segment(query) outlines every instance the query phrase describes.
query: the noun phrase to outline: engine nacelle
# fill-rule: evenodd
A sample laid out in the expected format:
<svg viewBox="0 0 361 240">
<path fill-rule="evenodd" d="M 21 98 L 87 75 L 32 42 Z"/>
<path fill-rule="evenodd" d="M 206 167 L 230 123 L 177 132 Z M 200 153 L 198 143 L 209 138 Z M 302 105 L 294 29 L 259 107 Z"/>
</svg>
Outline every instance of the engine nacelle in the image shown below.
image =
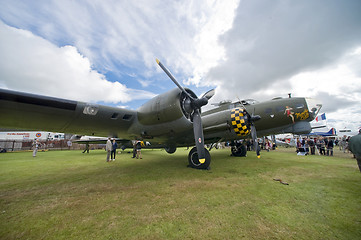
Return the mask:
<svg viewBox="0 0 361 240">
<path fill-rule="evenodd" d="M 250 134 L 250 125 L 247 113 L 244 109 L 240 108 L 235 108 L 231 110 L 231 122 L 233 129 L 238 136 L 246 136 Z"/>
<path fill-rule="evenodd" d="M 138 114 L 138 119 L 141 124 L 146 125 L 153 125 L 170 122 L 174 121 L 180 118 L 184 117 L 189 119 L 190 113 L 189 103 L 180 89 L 176 88 L 153 98 L 143 105 L 137 110 Z M 185 90 L 193 96 L 197 96 L 188 89 Z"/>
<path fill-rule="evenodd" d="M 209 134 L 222 132 L 227 130 L 231 131 L 235 134 L 240 137 L 248 136 L 250 133 L 250 125 L 249 116 L 245 110 L 241 108 L 236 108 L 232 109 L 229 109 L 204 116 L 202 119 L 203 124 L 205 133 Z"/>
</svg>

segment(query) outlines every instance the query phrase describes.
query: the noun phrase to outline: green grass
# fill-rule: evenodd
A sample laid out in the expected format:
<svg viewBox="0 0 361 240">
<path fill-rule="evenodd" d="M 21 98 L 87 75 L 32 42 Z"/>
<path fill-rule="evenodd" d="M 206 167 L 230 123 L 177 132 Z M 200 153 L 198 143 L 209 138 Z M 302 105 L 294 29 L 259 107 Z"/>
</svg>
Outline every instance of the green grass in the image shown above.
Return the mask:
<svg viewBox="0 0 361 240">
<path fill-rule="evenodd" d="M 31 152 L 24 152 L 0 154 L 0 239 L 361 239 L 361 176 L 355 160 L 348 154 L 337 153 L 335 157 L 315 156 L 297 156 L 290 150 L 282 149 L 271 152 L 262 152 L 262 159 L 257 159 L 252 151 L 247 158 L 230 158 L 228 149 L 211 151 L 212 161 L 210 171 L 198 170 L 186 168 L 188 151 L 179 148 L 176 153 L 171 155 L 159 150 L 143 150 L 143 159 L 132 159 L 129 153 L 118 154 L 115 162 L 105 163 L 105 151 L 92 151 L 88 154 L 83 154 L 79 151 L 59 151 L 39 152 L 37 157 L 33 158 Z M 283 185 L 272 178 L 280 178 L 290 185 Z"/>
</svg>

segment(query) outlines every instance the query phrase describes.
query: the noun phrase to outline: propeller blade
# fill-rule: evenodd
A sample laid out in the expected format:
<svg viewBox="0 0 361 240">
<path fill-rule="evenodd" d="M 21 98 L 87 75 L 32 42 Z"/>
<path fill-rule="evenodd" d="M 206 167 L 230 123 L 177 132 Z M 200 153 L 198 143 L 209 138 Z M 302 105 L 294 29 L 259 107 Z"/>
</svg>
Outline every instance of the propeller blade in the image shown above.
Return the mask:
<svg viewBox="0 0 361 240">
<path fill-rule="evenodd" d="M 260 154 L 259 147 L 257 139 L 257 136 L 256 129 L 253 123 L 251 125 L 251 134 L 253 142 L 253 145 L 257 154 L 257 157 L 260 158 Z"/>
<path fill-rule="evenodd" d="M 166 67 L 157 59 L 156 60 L 157 63 L 168 76 L 178 87 L 181 91 L 187 95 L 191 100 L 194 100 L 194 98 L 187 92 L 186 91 L 178 82 Z"/>
<path fill-rule="evenodd" d="M 205 98 L 209 100 L 210 98 L 214 96 L 215 93 L 215 89 L 213 89 L 208 91 L 201 97 L 204 98 Z"/>
<path fill-rule="evenodd" d="M 199 109 L 203 106 L 208 104 L 208 100 L 215 94 L 215 89 L 212 89 L 205 93 L 202 97 L 198 99 L 194 99 L 193 103 L 192 101 L 193 108 L 197 108 Z"/>
<path fill-rule="evenodd" d="M 202 164 L 205 162 L 205 153 L 204 142 L 203 129 L 199 109 L 195 109 L 195 111 L 193 115 L 193 124 L 194 136 L 197 150 L 199 162 Z"/>
</svg>

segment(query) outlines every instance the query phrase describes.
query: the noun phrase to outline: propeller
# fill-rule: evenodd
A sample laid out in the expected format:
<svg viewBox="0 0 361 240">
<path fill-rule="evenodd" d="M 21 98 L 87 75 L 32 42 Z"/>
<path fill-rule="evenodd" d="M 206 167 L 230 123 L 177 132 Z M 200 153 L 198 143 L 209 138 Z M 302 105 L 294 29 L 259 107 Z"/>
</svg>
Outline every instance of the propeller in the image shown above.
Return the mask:
<svg viewBox="0 0 361 240">
<path fill-rule="evenodd" d="M 215 94 L 215 90 L 213 89 L 207 92 L 200 98 L 194 97 L 189 94 L 178 82 L 165 66 L 156 58 L 157 63 L 168 76 L 186 96 L 190 102 L 190 106 L 192 114 L 191 113 L 191 118 L 193 122 L 193 128 L 195 143 L 197 151 L 199 161 L 202 165 L 206 161 L 205 158 L 206 152 L 205 154 L 204 141 L 203 128 L 202 124 L 200 111 L 202 106 L 208 105 L 208 100 Z"/>
</svg>

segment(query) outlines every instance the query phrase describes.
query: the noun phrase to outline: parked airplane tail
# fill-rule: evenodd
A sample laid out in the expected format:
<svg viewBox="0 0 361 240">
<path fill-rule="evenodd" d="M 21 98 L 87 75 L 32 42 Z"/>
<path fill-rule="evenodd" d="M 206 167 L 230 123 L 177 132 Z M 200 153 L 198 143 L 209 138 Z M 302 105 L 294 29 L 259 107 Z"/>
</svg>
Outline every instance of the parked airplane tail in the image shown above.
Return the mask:
<svg viewBox="0 0 361 240">
<path fill-rule="evenodd" d="M 336 129 L 335 128 L 331 128 L 330 131 L 326 132 L 329 133 L 331 135 L 336 135 Z"/>
</svg>

